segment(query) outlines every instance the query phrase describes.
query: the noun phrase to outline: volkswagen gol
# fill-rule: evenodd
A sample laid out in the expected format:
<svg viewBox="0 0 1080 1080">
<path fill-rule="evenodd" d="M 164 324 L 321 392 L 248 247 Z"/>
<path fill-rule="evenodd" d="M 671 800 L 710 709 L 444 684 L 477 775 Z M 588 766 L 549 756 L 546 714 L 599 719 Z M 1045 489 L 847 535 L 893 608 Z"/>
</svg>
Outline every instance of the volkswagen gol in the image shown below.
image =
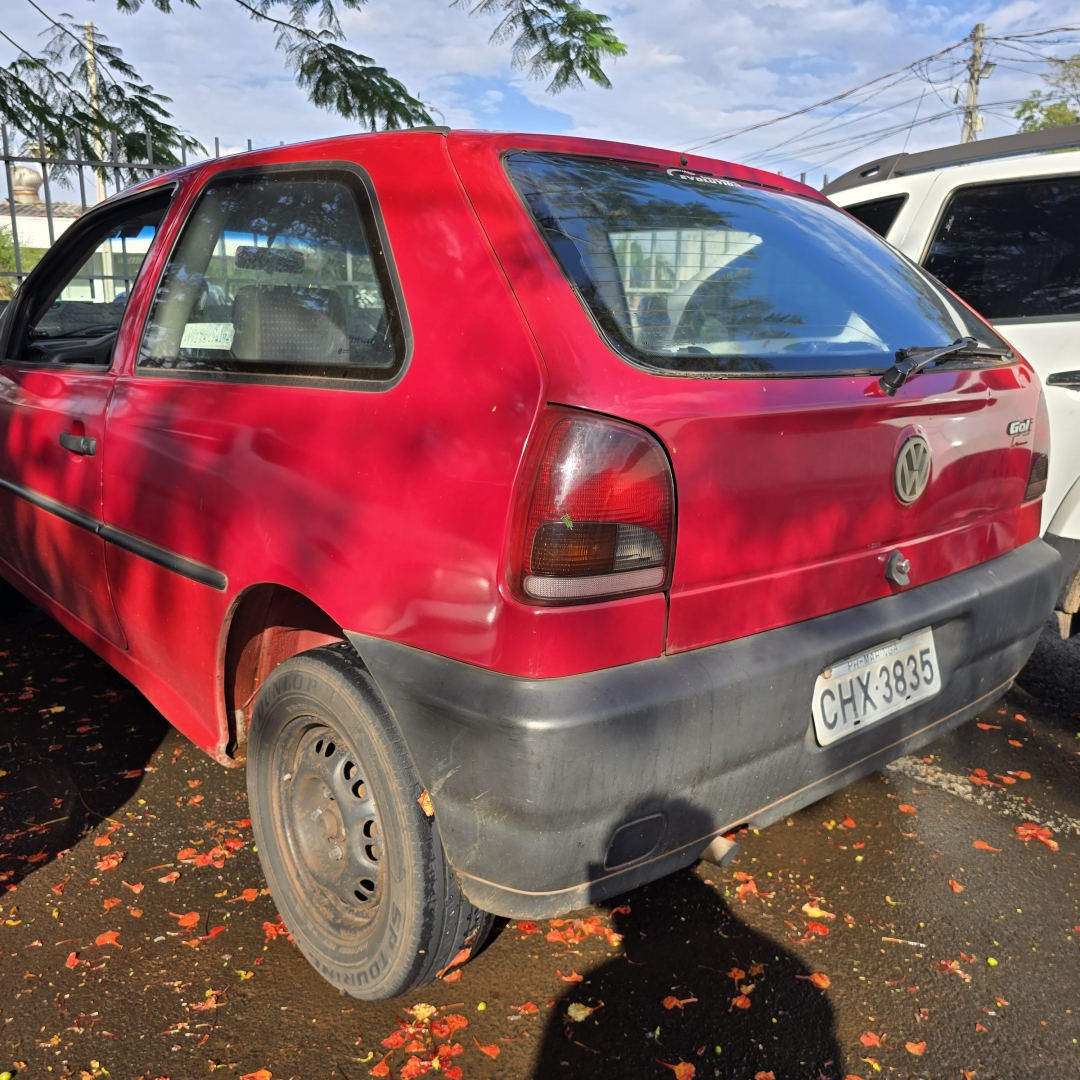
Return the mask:
<svg viewBox="0 0 1080 1080">
<path fill-rule="evenodd" d="M 66 232 L 23 283 L 0 325 L 0 572 L 142 691 L 174 725 L 223 765 L 246 764 L 254 836 L 273 898 L 301 950 L 327 979 L 358 998 L 385 998 L 422 985 L 483 941 L 494 915 L 536 920 L 608 898 L 726 849 L 734 826 L 764 826 L 960 726 L 1004 692 L 1029 655 L 1058 592 L 1059 556 L 1038 538 L 1049 434 L 1040 385 L 1030 366 L 954 295 L 818 193 L 782 177 L 724 162 L 612 142 L 436 129 L 346 137 L 203 162 L 142 184 L 93 208 Z"/>
</svg>

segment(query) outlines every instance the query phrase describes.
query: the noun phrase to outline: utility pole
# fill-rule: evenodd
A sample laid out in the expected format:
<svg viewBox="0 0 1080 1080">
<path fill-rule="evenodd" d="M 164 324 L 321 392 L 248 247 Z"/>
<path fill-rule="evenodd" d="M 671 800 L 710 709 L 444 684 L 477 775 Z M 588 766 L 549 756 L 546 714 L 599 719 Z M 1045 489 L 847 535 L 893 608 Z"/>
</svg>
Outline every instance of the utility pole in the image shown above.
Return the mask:
<svg viewBox="0 0 1080 1080">
<path fill-rule="evenodd" d="M 979 23 L 974 28 L 971 35 L 972 47 L 971 57 L 968 63 L 969 75 L 965 100 L 961 143 L 968 143 L 976 141 L 977 133 L 983 129 L 984 117 L 978 111 L 978 97 L 980 81 L 989 77 L 996 65 L 992 63 L 983 63 L 984 29 L 984 23 Z"/>
<path fill-rule="evenodd" d="M 91 110 L 96 120 L 99 116 L 99 91 L 96 58 L 94 24 L 88 20 L 85 25 L 85 45 L 87 52 L 87 79 L 90 98 Z M 103 169 L 94 169 L 96 179 L 97 201 L 102 202 L 106 197 L 106 192 Z M 99 128 L 93 132 L 92 142 L 97 159 L 101 161 L 103 148 Z"/>
</svg>

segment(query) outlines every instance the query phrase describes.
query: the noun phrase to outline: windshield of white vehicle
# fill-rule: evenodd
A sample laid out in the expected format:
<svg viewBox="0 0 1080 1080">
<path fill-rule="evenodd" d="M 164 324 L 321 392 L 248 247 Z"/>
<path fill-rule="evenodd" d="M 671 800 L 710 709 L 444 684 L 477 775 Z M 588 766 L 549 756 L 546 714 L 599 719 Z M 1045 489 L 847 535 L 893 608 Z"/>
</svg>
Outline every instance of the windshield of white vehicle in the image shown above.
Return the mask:
<svg viewBox="0 0 1080 1080">
<path fill-rule="evenodd" d="M 1002 339 L 949 296 L 930 277 L 857 222 L 830 205 L 682 170 L 554 154 L 515 152 L 507 156 L 508 171 L 562 267 L 612 344 L 635 360 L 663 370 L 736 374 L 827 374 L 888 369 L 900 348 L 944 345 L 969 334 L 982 346 L 1004 350 Z"/>
</svg>

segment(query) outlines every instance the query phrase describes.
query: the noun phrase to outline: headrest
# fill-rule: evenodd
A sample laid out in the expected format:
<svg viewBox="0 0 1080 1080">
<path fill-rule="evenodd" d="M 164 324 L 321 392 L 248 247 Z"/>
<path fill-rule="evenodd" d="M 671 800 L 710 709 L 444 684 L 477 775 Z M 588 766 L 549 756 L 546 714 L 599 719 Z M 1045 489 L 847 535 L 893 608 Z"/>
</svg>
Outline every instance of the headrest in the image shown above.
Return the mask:
<svg viewBox="0 0 1080 1080">
<path fill-rule="evenodd" d="M 232 312 L 234 331 L 232 353 L 236 359 L 313 365 L 344 364 L 349 361 L 349 344 L 344 304 L 339 294 L 334 290 L 285 285 L 267 286 L 253 285 L 241 288 L 234 298 Z"/>
</svg>

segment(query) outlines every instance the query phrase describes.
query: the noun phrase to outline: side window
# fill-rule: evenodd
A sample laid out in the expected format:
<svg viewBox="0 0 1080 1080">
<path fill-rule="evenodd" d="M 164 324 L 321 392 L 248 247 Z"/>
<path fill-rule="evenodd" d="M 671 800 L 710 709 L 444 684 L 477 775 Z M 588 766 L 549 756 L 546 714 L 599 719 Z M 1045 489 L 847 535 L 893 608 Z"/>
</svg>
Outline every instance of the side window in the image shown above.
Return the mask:
<svg viewBox="0 0 1080 1080">
<path fill-rule="evenodd" d="M 224 175 L 211 180 L 196 204 L 162 276 L 140 350 L 137 366 L 143 371 L 163 370 L 354 379 L 389 379 L 404 361 L 405 341 L 370 204 L 364 187 L 350 174 L 304 171 L 295 173 Z"/>
<path fill-rule="evenodd" d="M 1080 176 L 1047 179 L 982 185 L 958 189 L 949 200 L 924 261 L 925 267 L 988 319 L 1080 314 Z"/>
<path fill-rule="evenodd" d="M 905 194 L 893 196 L 851 205 L 844 207 L 846 211 L 883 238 L 887 235 L 907 198 Z"/>
<path fill-rule="evenodd" d="M 13 353 L 20 363 L 109 367 L 114 343 L 132 288 L 153 241 L 171 196 L 171 192 L 158 194 L 101 216 L 100 225 L 77 225 L 55 245 L 24 285 L 26 295 L 21 304 L 25 318 Z"/>
</svg>

